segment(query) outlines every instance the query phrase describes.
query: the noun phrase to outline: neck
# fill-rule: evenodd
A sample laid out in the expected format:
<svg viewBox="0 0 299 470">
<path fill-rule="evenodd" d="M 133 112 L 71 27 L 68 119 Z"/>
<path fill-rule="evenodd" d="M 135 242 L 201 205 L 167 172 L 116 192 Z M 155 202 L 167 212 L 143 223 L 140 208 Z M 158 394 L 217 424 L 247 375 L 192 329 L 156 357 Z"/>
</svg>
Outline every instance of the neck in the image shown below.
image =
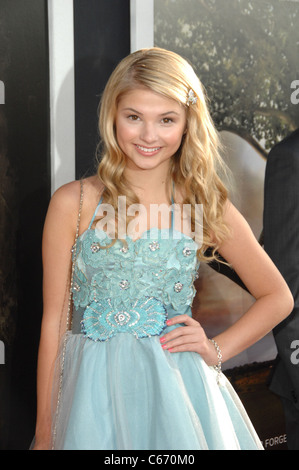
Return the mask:
<svg viewBox="0 0 299 470">
<path fill-rule="evenodd" d="M 153 202 L 155 202 L 169 197 L 168 176 L 169 169 L 168 167 L 162 170 L 160 169 L 147 170 L 137 169 L 131 169 L 127 168 L 125 171 L 126 178 L 131 185 L 133 190 L 135 191 L 140 200 L 150 200 Z"/>
</svg>

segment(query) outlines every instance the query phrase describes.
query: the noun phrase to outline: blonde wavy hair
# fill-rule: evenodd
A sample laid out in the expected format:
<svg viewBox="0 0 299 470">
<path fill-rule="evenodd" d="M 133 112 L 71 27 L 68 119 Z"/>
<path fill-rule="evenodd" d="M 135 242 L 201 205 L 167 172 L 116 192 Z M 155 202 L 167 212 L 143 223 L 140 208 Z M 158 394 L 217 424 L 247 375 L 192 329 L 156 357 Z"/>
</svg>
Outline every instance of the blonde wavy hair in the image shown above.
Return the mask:
<svg viewBox="0 0 299 470">
<path fill-rule="evenodd" d="M 104 187 L 103 202 L 113 205 L 117 220 L 118 195 L 126 196 L 127 208 L 130 204 L 139 203 L 138 198 L 126 180 L 124 173 L 126 162 L 125 156 L 119 146 L 116 138 L 115 121 L 119 100 L 127 92 L 141 86 L 174 100 L 186 108 L 187 130 L 182 140 L 181 146 L 171 161 L 168 179 L 170 191 L 174 182 L 174 188 L 179 188 L 184 199 L 182 204 L 190 204 L 193 209 L 196 204 L 203 204 L 203 234 L 202 245 L 197 254 L 200 261 L 209 262 L 216 258 L 216 252 L 220 244 L 229 235 L 229 230 L 223 219 L 224 206 L 228 196 L 228 192 L 219 175 L 226 172 L 225 165 L 220 155 L 220 141 L 209 112 L 205 90 L 190 64 L 184 58 L 173 52 L 155 47 L 137 51 L 124 58 L 115 69 L 106 85 L 100 104 L 99 125 L 101 140 L 101 159 L 98 166 L 97 174 Z M 190 89 L 197 96 L 197 103 L 188 105 L 187 100 Z M 191 228 L 195 228 L 195 213 L 192 209 L 191 222 Z"/>
</svg>

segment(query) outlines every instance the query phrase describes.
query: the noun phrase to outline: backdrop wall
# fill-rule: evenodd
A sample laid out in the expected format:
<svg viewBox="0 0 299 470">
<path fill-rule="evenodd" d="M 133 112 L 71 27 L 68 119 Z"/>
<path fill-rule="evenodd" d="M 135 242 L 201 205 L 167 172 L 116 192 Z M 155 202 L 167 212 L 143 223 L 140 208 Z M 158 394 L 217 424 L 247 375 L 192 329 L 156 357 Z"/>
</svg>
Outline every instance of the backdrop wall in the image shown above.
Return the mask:
<svg viewBox="0 0 299 470">
<path fill-rule="evenodd" d="M 299 126 L 299 113 L 292 97 L 292 83 L 298 76 L 299 34 L 298 30 L 299 10 L 299 1 L 273 0 L 265 2 L 253 0 L 154 0 L 154 45 L 176 51 L 191 61 L 207 91 L 212 116 L 221 135 L 226 150 L 223 156 L 233 173 L 233 183 L 230 197 L 250 225 L 257 239 L 260 239 L 263 228 L 264 181 L 267 156 L 270 149 Z M 267 385 L 277 353 L 272 332 L 255 345 L 225 364 L 225 372 L 238 392 L 266 450 L 285 449 L 287 439 L 281 403 L 277 396 L 270 392 Z M 201 323 L 210 336 L 214 336 L 237 320 L 253 301 L 249 294 L 223 276 L 202 265 L 197 286 L 198 293 L 193 314 Z"/>
<path fill-rule="evenodd" d="M 258 239 L 262 229 L 264 169 L 268 150 L 298 123 L 298 110 L 290 100 L 290 86 L 298 77 L 296 68 L 298 37 L 298 2 L 272 0 L 267 2 L 235 0 L 114 0 L 26 0 L 0 0 L 0 181 L 1 186 L 0 209 L 0 449 L 28 449 L 34 433 L 36 399 L 35 394 L 36 365 L 42 307 L 41 290 L 42 277 L 41 260 L 41 240 L 43 223 L 51 193 L 63 183 L 89 174 L 94 171 L 96 146 L 98 141 L 97 110 L 101 93 L 108 77 L 118 61 L 132 50 L 153 45 L 170 48 L 190 59 L 207 89 L 211 102 L 212 114 L 229 150 L 225 156 L 236 177 L 235 199 Z M 262 439 L 269 449 L 284 449 L 286 439 L 280 402 L 267 390 L 267 381 L 276 352 L 273 339 L 270 335 L 260 343 L 227 365 L 227 374 L 237 389 Z M 211 334 L 224 327 L 249 305 L 252 299 L 231 282 L 203 267 L 197 286 L 198 294 L 194 314 Z"/>
<path fill-rule="evenodd" d="M 130 18 L 129 1 L 123 0 L 57 0 L 0 0 L 0 73 L 1 91 L 5 91 L 5 99 L 0 102 L 0 338 L 0 450 L 28 449 L 34 434 L 36 401 L 36 367 L 42 309 L 42 282 L 41 243 L 43 223 L 51 194 L 58 186 L 93 170 L 95 150 L 97 139 L 97 109 L 99 98 L 107 78 L 118 61 L 130 52 Z"/>
<path fill-rule="evenodd" d="M 31 438 L 35 409 L 35 379 L 36 351 L 38 343 L 42 305 L 41 292 L 41 280 L 42 276 L 40 250 L 42 226 L 50 194 L 50 160 L 48 140 L 49 136 L 49 91 L 47 5 L 44 0 L 31 0 L 27 3 L 20 0 L 0 0 L 0 78 L 5 85 L 5 104 L 0 105 L 0 303 L 0 338 L 5 350 L 5 363 L 0 365 L 0 448 L 16 449 L 26 447 Z"/>
</svg>

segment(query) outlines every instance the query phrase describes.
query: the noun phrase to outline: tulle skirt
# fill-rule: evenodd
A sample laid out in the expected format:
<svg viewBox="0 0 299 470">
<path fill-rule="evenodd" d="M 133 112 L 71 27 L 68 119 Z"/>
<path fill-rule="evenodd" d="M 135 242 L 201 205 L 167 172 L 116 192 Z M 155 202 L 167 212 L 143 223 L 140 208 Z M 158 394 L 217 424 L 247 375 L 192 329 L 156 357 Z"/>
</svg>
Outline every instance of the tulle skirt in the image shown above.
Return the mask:
<svg viewBox="0 0 299 470">
<path fill-rule="evenodd" d="M 63 377 L 58 409 L 54 411 L 54 436 L 53 449 L 71 450 L 262 450 L 260 441 L 237 394 L 222 373 L 220 386 L 216 380 L 216 371 L 207 365 L 199 355 L 191 352 L 171 353 L 162 349 L 158 336 L 141 339 L 136 339 L 131 333 L 120 333 L 106 342 L 95 342 L 82 335 L 68 332 L 65 338 Z"/>
</svg>

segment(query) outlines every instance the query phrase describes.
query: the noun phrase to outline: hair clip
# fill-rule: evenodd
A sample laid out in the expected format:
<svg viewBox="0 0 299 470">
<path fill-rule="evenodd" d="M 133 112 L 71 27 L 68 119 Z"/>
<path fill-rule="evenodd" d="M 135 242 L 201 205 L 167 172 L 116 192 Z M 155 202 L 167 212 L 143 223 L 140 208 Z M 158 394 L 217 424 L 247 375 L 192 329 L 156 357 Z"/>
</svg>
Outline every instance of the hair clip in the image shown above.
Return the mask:
<svg viewBox="0 0 299 470">
<path fill-rule="evenodd" d="M 196 104 L 197 100 L 197 97 L 192 89 L 190 89 L 187 96 L 187 101 L 186 103 L 188 107 L 191 104 Z"/>
</svg>

